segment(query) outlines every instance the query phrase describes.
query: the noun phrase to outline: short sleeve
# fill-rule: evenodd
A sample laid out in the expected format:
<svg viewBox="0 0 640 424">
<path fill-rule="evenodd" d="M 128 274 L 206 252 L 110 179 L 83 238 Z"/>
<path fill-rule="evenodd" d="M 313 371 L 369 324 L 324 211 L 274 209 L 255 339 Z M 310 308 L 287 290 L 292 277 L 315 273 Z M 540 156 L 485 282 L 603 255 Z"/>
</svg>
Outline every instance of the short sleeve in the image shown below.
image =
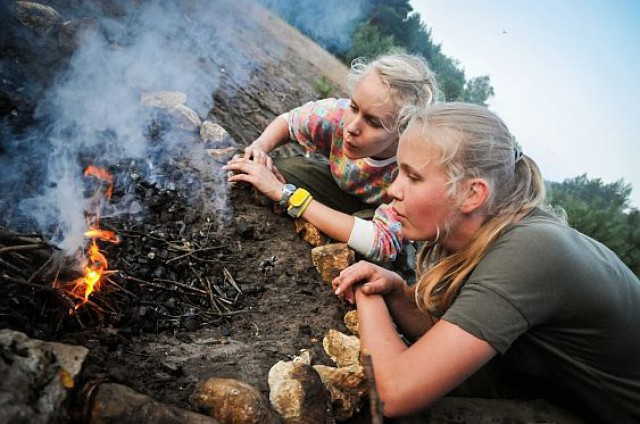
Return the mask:
<svg viewBox="0 0 640 424">
<path fill-rule="evenodd" d="M 443 315 L 442 319 L 457 325 L 466 331 L 490 343 L 497 351 L 504 353 L 516 339 L 533 327 L 545 322 L 566 308 L 568 292 L 561 288 L 568 284 L 558 284 L 558 279 L 568 280 L 570 276 L 561 274 L 563 257 L 562 250 L 553 233 L 539 225 L 534 227 L 530 226 L 517 226 L 502 236 L 490 249 L 462 287 L 457 297 L 449 308 Z"/>
<path fill-rule="evenodd" d="M 309 102 L 304 105 L 290 111 L 288 116 L 290 136 L 308 150 L 329 157 L 334 139 L 342 137 L 342 130 L 344 113 L 349 104 L 349 99 L 334 99 L 332 98 Z"/>
</svg>

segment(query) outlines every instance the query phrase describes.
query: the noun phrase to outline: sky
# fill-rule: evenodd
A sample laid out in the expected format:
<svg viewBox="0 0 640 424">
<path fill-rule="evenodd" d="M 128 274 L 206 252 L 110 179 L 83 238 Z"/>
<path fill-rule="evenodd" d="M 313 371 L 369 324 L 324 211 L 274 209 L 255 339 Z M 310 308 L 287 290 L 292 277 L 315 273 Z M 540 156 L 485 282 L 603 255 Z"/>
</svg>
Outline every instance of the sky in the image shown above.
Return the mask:
<svg viewBox="0 0 640 424">
<path fill-rule="evenodd" d="M 587 173 L 589 179 L 600 178 L 606 184 L 622 179 L 632 185 L 631 206 L 640 208 L 640 0 L 411 0 L 411 4 L 431 31 L 432 40 L 441 45 L 444 54 L 459 61 L 468 79 L 489 74 L 496 95 L 488 101 L 490 109 L 502 117 L 527 154 L 537 162 L 546 180 L 559 181 Z"/>
</svg>

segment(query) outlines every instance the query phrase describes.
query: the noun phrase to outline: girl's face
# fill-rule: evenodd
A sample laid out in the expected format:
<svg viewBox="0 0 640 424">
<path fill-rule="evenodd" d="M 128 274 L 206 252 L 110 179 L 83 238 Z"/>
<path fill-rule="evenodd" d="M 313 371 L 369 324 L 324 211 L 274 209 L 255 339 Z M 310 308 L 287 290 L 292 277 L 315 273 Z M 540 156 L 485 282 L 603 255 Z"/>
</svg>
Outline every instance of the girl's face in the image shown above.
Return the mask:
<svg viewBox="0 0 640 424">
<path fill-rule="evenodd" d="M 390 132 L 387 128 L 395 128 L 397 109 L 391 99 L 390 89 L 383 84 L 376 72 L 369 72 L 362 77 L 351 98 L 351 104 L 345 115 L 344 138 L 343 148 L 345 155 L 351 159 L 356 159 L 368 157 L 383 159 L 392 157 L 396 154 L 399 136 L 397 131 Z"/>
<path fill-rule="evenodd" d="M 449 237 L 458 219 L 457 209 L 454 201 L 448 192 L 450 185 L 444 166 L 436 164 L 433 158 L 433 147 L 425 140 L 419 124 L 412 124 L 402 135 L 400 139 L 397 158 L 399 166 L 399 174 L 387 192 L 394 198 L 392 205 L 402 225 L 403 236 L 411 240 L 435 240 L 439 237 L 444 242 L 443 237 Z"/>
</svg>

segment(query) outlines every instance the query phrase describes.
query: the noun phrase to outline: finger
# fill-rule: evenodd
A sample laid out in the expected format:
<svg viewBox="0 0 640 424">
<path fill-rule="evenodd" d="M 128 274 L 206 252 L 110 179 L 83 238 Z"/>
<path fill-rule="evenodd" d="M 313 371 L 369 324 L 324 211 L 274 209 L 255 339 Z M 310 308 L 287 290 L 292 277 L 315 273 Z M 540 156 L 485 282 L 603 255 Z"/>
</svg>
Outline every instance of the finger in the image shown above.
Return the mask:
<svg viewBox="0 0 640 424">
<path fill-rule="evenodd" d="M 231 163 L 231 162 L 221 168 L 226 171 L 232 171 L 236 173 L 251 174 L 252 174 L 255 168 L 250 163 L 246 162 L 236 162 Z M 235 174 L 240 175 L 242 174 Z"/>
<path fill-rule="evenodd" d="M 243 158 L 246 159 L 250 159 L 253 153 L 253 149 L 249 146 L 244 149 L 244 153 Z"/>
<path fill-rule="evenodd" d="M 274 165 L 273 170 L 273 172 L 276 177 L 281 183 L 286 184 L 286 181 L 284 177 L 280 172 Z"/>
<path fill-rule="evenodd" d="M 274 166 L 272 158 L 268 155 L 266 155 L 265 158 L 265 165 L 269 170 L 273 170 Z"/>
</svg>

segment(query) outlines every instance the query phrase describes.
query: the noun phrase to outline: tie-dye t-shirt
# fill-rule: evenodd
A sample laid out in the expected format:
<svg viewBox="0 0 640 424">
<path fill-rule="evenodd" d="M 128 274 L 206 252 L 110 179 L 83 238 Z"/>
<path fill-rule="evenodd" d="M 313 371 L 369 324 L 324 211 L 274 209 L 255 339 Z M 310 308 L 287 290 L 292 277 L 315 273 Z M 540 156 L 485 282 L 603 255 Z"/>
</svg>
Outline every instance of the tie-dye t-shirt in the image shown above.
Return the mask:
<svg viewBox="0 0 640 424">
<path fill-rule="evenodd" d="M 335 99 L 331 98 L 308 103 L 289 112 L 288 117 L 290 135 L 292 139 L 297 141 L 309 151 L 323 155 L 329 159 L 331 172 L 337 184 L 342 190 L 359 198 L 362 202 L 378 207 L 372 221 L 367 221 L 357 218 L 348 244 L 369 259 L 380 262 L 393 261 L 404 245 L 400 224 L 397 220 L 392 208 L 385 204 L 392 200 L 386 191 L 397 174 L 397 163 L 395 157 L 381 161 L 369 158 L 353 160 L 344 155 L 343 144 L 344 116 L 350 104 L 350 99 Z"/>
<path fill-rule="evenodd" d="M 344 115 L 350 104 L 350 99 L 335 99 L 331 98 L 308 103 L 291 111 L 288 116 L 290 134 L 292 139 L 296 140 L 309 151 L 323 155 L 329 159 L 331 172 L 338 186 L 344 191 L 356 197 L 363 202 L 374 206 L 391 201 L 386 191 L 397 174 L 397 164 L 395 157 L 384 160 L 375 160 L 368 158 L 352 160 L 344 155 L 343 146 Z"/>
</svg>

